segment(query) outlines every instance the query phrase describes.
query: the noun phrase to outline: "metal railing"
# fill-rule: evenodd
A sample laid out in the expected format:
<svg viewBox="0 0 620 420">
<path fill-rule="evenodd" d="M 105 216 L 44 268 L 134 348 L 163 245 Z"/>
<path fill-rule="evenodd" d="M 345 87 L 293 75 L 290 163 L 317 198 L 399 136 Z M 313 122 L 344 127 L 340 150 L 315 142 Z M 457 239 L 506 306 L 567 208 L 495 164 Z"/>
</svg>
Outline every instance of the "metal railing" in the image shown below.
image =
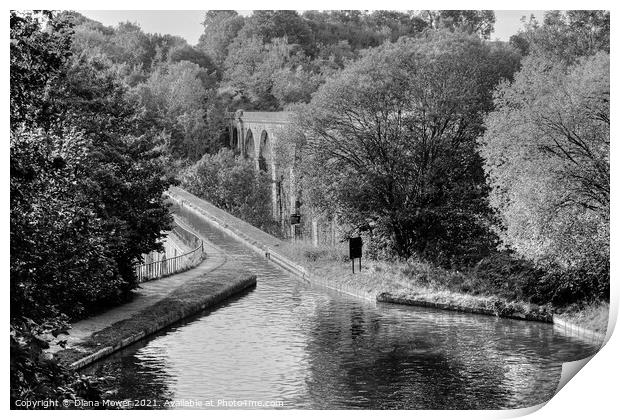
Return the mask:
<svg viewBox="0 0 620 420">
<path fill-rule="evenodd" d="M 204 245 L 203 241 L 190 232 L 177 225 L 171 231 L 182 239 L 183 242 L 194 247 L 192 250 L 177 256 L 167 258 L 165 254 L 160 260 L 138 265 L 135 268 L 136 276 L 139 283 L 145 282 L 188 270 L 199 264 L 204 258 Z"/>
</svg>

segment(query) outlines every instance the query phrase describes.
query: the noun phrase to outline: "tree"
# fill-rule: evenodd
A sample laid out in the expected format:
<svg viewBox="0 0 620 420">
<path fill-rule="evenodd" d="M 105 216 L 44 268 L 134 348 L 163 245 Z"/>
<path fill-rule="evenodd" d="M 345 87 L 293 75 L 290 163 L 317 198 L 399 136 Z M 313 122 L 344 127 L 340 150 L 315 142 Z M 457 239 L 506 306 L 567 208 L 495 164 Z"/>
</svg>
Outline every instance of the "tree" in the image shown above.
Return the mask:
<svg viewBox="0 0 620 420">
<path fill-rule="evenodd" d="M 79 380 L 41 352 L 48 342 L 39 335 L 46 333 L 56 334 L 67 327 L 67 321 L 81 318 L 103 307 L 125 301 L 137 286 L 134 265 L 147 253 L 161 248 L 161 240 L 171 221 L 162 195 L 172 181 L 165 173 L 165 160 L 155 146 L 153 137 L 141 131 L 140 110 L 127 97 L 126 88 L 108 59 L 100 55 L 73 55 L 71 48 L 72 15 L 47 13 L 41 15 L 11 13 L 11 131 L 10 135 L 11 241 L 11 399 L 43 399 L 85 395 L 90 393 L 87 381 Z M 41 19 L 48 21 L 44 29 L 41 25 Z"/>
<path fill-rule="evenodd" d="M 220 10 L 210 10 L 205 13 L 205 18 L 203 22 L 204 32 L 200 37 L 197 47 L 207 53 L 214 61 L 218 66 L 222 66 L 228 54 L 228 48 L 244 24 L 244 18 L 238 15 L 236 11 Z"/>
<path fill-rule="evenodd" d="M 308 103 L 311 98 L 311 94 L 315 92 L 323 80 L 320 76 L 305 70 L 299 65 L 296 69 L 286 68 L 281 69 L 274 73 L 272 77 L 273 82 L 272 93 L 279 103 L 283 105 L 301 102 Z"/>
<path fill-rule="evenodd" d="M 448 264 L 452 258 L 460 254 L 466 260 L 480 254 L 476 242 L 483 248 L 490 240 L 487 233 L 488 213 L 481 162 L 475 150 L 475 140 L 482 130 L 482 115 L 492 107 L 491 92 L 496 82 L 512 75 L 519 61 L 518 55 L 500 44 L 483 44 L 477 37 L 440 31 L 428 33 L 426 37 L 413 39 L 403 38 L 396 43 L 369 50 L 365 55 L 319 89 L 305 113 L 307 117 L 303 123 L 308 133 L 308 153 L 322 165 L 322 177 L 329 180 L 328 201 L 338 205 L 342 220 L 356 226 L 373 220 L 390 235 L 394 252 L 406 258 L 413 253 Z M 306 184 L 316 184 L 309 175 Z"/>
<path fill-rule="evenodd" d="M 54 307 L 75 318 L 85 315 L 97 305 L 120 301 L 137 285 L 133 267 L 143 254 L 161 246 L 159 240 L 171 220 L 161 195 L 172 181 L 164 176 L 165 161 L 155 147 L 153 136 L 141 135 L 137 107 L 126 98 L 126 90 L 104 61 L 70 57 L 64 64 L 60 76 L 46 87 L 50 92 L 47 108 L 56 111 L 44 121 L 31 120 L 12 131 L 11 149 L 12 163 L 11 181 L 13 190 L 11 205 L 14 216 L 12 220 L 14 256 L 23 260 L 12 265 L 15 281 L 30 285 L 29 274 L 19 271 L 31 264 L 40 272 L 46 273 L 44 266 L 51 268 L 36 285 L 41 289 L 51 288 L 36 299 L 54 315 Z M 35 314 L 25 297 L 16 292 L 15 297 L 27 306 L 15 303 L 16 315 Z M 82 218 L 89 219 L 82 231 L 74 232 Z M 27 230 L 40 225 L 41 236 Z M 108 273 L 99 281 L 97 275 L 99 271 Z M 53 281 L 56 275 L 62 276 L 61 284 Z M 81 258 L 82 252 L 90 252 L 89 257 Z M 76 258 L 67 258 L 65 252 L 70 252 Z M 59 267 L 60 262 L 68 265 Z"/>
<path fill-rule="evenodd" d="M 93 162 L 88 156 L 88 142 L 77 133 L 66 133 L 61 137 L 49 137 L 40 132 L 26 132 L 18 131 L 11 136 L 11 311 L 13 318 L 25 316 L 38 322 L 43 322 L 61 313 L 76 317 L 86 312 L 89 305 L 120 298 L 123 281 L 113 254 L 105 242 L 108 236 L 105 229 L 105 221 L 98 217 L 96 205 L 83 191 L 89 183 L 88 166 Z M 89 270 L 88 278 L 78 267 Z"/>
<path fill-rule="evenodd" d="M 368 17 L 369 22 L 377 27 L 376 31 L 387 35 L 386 39 L 392 42 L 396 41 L 402 36 L 414 36 L 422 32 L 429 25 L 422 18 L 411 13 L 405 13 L 396 11 L 376 10 L 371 13 Z"/>
<path fill-rule="evenodd" d="M 272 217 L 271 190 L 271 180 L 269 175 L 262 171 L 257 171 L 254 162 L 235 155 L 234 151 L 227 149 L 223 149 L 213 155 L 205 154 L 202 159 L 187 169 L 181 176 L 182 186 L 190 192 L 208 201 L 214 205 L 234 215 L 259 228 L 272 233 L 277 233 L 277 226 Z"/>
<path fill-rule="evenodd" d="M 220 147 L 219 138 L 224 126 L 224 117 L 215 88 L 216 84 L 207 71 L 196 64 L 186 61 L 163 64 L 157 67 L 146 82 L 136 87 L 133 91 L 140 103 L 148 114 L 148 119 L 157 130 L 164 133 L 166 151 L 175 158 L 186 158 L 193 161 L 198 160 L 205 152 L 216 152 Z"/>
<path fill-rule="evenodd" d="M 10 92 L 11 129 L 15 128 L 21 124 L 37 124 L 44 125 L 49 123 L 54 110 L 50 109 L 49 97 L 50 93 L 49 87 L 61 76 L 63 65 L 71 53 L 68 49 L 71 42 L 71 25 L 65 20 L 52 19 L 52 13 L 44 12 L 40 19 L 29 12 L 19 13 L 11 10 L 10 17 Z M 43 18 L 47 18 L 52 31 L 42 31 L 41 22 Z"/>
<path fill-rule="evenodd" d="M 463 31 L 470 34 L 477 34 L 484 39 L 489 39 L 494 27 L 495 19 L 495 13 L 491 10 L 426 10 L 421 13 L 421 17 L 425 18 L 429 27 L 436 29 L 448 29 L 452 31 L 457 30 Z"/>
<path fill-rule="evenodd" d="M 609 11 L 597 10 L 585 10 L 575 11 L 571 10 L 566 12 L 554 11 L 546 12 L 542 26 L 533 18 L 526 24 L 524 29 L 510 38 L 510 43 L 519 49 L 523 55 L 534 53 L 541 55 L 552 55 L 556 58 L 570 62 L 584 55 L 592 55 L 599 51 L 609 53 L 610 39 L 610 16 Z"/>
<path fill-rule="evenodd" d="M 271 110 L 277 107 L 275 99 L 271 93 L 271 80 L 270 73 L 263 72 L 261 68 L 267 54 L 267 50 L 261 39 L 257 37 L 246 38 L 242 37 L 237 37 L 229 49 L 229 53 L 224 64 L 225 70 L 223 80 L 224 87 L 231 91 L 232 96 L 240 106 L 246 105 L 253 109 L 255 105 L 264 110 Z"/>
<path fill-rule="evenodd" d="M 600 52 L 595 55 L 581 58 L 570 66 L 563 59 L 535 54 L 526 58 L 513 83 L 501 85 L 495 97 L 496 109 L 484 119 L 488 130 L 481 139 L 480 149 L 485 161 L 485 169 L 491 186 L 490 203 L 500 214 L 501 228 L 498 233 L 504 244 L 538 265 L 552 271 L 573 272 L 572 286 L 589 295 L 604 296 L 609 278 L 609 212 L 610 190 L 609 167 L 610 124 L 609 113 L 609 54 Z"/>
<path fill-rule="evenodd" d="M 191 62 L 206 70 L 210 74 L 215 74 L 216 68 L 209 55 L 204 52 L 192 47 L 188 45 L 178 45 L 171 48 L 168 53 L 168 60 L 173 63 L 184 61 Z"/>
<path fill-rule="evenodd" d="M 279 78 L 293 79 L 289 76 L 296 76 L 312 83 L 312 76 L 303 72 L 303 69 L 290 75 L 291 69 L 304 64 L 304 54 L 284 39 L 273 39 L 271 43 L 266 44 L 258 37 L 245 38 L 240 35 L 230 47 L 228 56 L 225 62 L 225 72 L 223 81 L 224 88 L 231 92 L 235 107 L 242 107 L 246 109 L 275 110 L 281 109 L 283 104 L 275 97 L 274 84 L 278 83 L 278 89 L 277 94 L 284 100 L 289 100 L 287 89 Z M 297 92 L 290 92 L 294 99 L 307 97 L 306 92 L 299 92 L 309 87 L 297 84 Z M 296 89 L 291 86 L 291 91 Z"/>
<path fill-rule="evenodd" d="M 98 57 L 103 57 L 116 67 L 119 72 L 124 75 L 127 81 L 138 79 L 150 70 L 156 55 L 156 46 L 148 35 L 144 33 L 137 24 L 128 22 L 121 23 L 115 28 L 105 26 L 98 22 L 91 20 L 76 12 L 66 11 L 59 15 L 72 22 L 74 29 L 72 40 L 72 52 L 77 56 L 93 58 Z"/>
<path fill-rule="evenodd" d="M 317 56 L 313 63 L 318 66 L 320 74 L 328 77 L 336 73 L 343 68 L 348 62 L 353 61 L 356 55 L 347 40 L 328 45 L 319 44 Z"/>
<path fill-rule="evenodd" d="M 15 48 L 12 52 L 12 95 L 11 166 L 11 319 L 18 348 L 21 338 L 28 339 L 32 326 L 56 325 L 65 315 L 77 320 L 101 306 L 121 302 L 137 285 L 133 267 L 142 254 L 161 247 L 162 231 L 168 228 L 170 217 L 161 196 L 171 181 L 163 175 L 164 162 L 155 150 L 151 138 L 138 136 L 138 110 L 126 100 L 126 91 L 107 61 L 100 57 L 76 56 L 71 55 L 71 15 L 43 13 L 48 22 L 45 30 L 34 15 L 12 13 L 12 37 Z"/>
<path fill-rule="evenodd" d="M 216 79 L 217 68 L 210 57 L 203 51 L 189 46 L 183 38 L 176 36 L 144 33 L 137 24 L 127 22 L 119 24 L 116 28 L 107 27 L 98 22 L 88 19 L 76 12 L 66 11 L 60 15 L 73 23 L 74 27 L 74 33 L 72 37 L 72 51 L 75 56 L 92 60 L 96 59 L 109 61 L 111 67 L 131 86 L 144 82 L 159 64 L 169 62 L 190 61 L 206 69 L 205 73 L 209 78 Z"/>
<path fill-rule="evenodd" d="M 106 45 L 111 47 L 110 53 L 113 61 L 119 63 L 125 63 L 132 67 L 150 67 L 154 54 L 154 50 L 150 44 L 148 36 L 143 32 L 138 24 L 129 22 L 123 22 L 116 27 L 112 36 L 106 41 Z"/>
<path fill-rule="evenodd" d="M 270 43 L 274 39 L 279 38 L 283 38 L 288 44 L 300 46 L 306 53 L 310 53 L 314 46 L 313 34 L 305 20 L 295 11 L 291 10 L 256 10 L 252 14 L 246 21 L 244 26 L 240 31 L 239 36 L 245 38 L 258 37 L 264 43 Z"/>
<path fill-rule="evenodd" d="M 386 38 L 386 34 L 381 32 L 382 28 L 378 28 L 374 22 L 369 22 L 366 16 L 366 13 L 358 10 L 344 11 L 308 11 L 304 12 L 304 16 L 314 35 L 317 46 L 327 46 L 337 44 L 340 42 L 345 41 L 350 45 L 352 50 L 355 51 L 380 45 Z"/>
</svg>

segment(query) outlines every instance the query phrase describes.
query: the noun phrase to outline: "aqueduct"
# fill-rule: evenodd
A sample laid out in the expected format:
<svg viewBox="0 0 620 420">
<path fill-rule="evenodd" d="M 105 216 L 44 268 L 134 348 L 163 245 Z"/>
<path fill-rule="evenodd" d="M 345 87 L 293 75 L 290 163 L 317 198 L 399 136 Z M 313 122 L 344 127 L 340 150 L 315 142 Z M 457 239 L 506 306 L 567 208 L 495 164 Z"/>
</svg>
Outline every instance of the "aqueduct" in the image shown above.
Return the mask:
<svg viewBox="0 0 620 420">
<path fill-rule="evenodd" d="M 265 171 L 270 175 L 273 182 L 272 187 L 272 198 L 273 214 L 275 218 L 281 218 L 283 205 L 282 200 L 281 181 L 278 177 L 277 169 L 274 160 L 274 147 L 277 143 L 282 128 L 290 123 L 291 112 L 246 112 L 241 109 L 230 115 L 229 126 L 229 147 L 247 158 L 254 160 L 257 169 Z"/>
</svg>

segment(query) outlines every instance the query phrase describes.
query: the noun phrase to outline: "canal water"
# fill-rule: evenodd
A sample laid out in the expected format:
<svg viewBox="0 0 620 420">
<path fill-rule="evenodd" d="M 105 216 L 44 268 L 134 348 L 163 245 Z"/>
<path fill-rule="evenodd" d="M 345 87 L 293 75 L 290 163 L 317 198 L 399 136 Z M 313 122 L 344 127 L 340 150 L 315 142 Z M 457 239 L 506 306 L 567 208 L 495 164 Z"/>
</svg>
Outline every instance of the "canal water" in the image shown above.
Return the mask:
<svg viewBox="0 0 620 420">
<path fill-rule="evenodd" d="M 558 384 L 562 362 L 580 359 L 592 354 L 596 348 L 554 332 L 552 325 L 430 309 L 369 302 L 308 284 L 280 269 L 188 212 L 178 214 L 200 234 L 225 251 L 228 257 L 242 263 L 258 275 L 258 287 L 213 309 L 171 327 L 88 368 L 85 372 L 108 378 L 104 384 L 113 399 L 156 400 L 159 406 L 165 401 L 188 400 L 213 401 L 277 401 L 286 408 L 332 409 L 349 408 L 382 409 L 491 409 L 528 407 L 551 399 Z"/>
</svg>

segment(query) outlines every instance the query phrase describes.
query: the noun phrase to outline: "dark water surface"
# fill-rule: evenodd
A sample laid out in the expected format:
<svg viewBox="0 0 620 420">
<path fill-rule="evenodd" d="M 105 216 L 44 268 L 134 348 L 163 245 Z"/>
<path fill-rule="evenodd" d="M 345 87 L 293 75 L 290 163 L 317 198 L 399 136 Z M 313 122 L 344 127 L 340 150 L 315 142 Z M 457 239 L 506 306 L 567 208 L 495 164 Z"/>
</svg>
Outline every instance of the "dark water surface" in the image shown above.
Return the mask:
<svg viewBox="0 0 620 420">
<path fill-rule="evenodd" d="M 555 333 L 552 325 L 430 309 L 368 302 L 307 284 L 286 273 L 189 213 L 181 213 L 182 218 L 198 232 L 225 251 L 229 257 L 242 262 L 259 277 L 256 288 L 209 311 L 172 327 L 88 368 L 87 373 L 113 377 L 106 387 L 116 392 L 114 399 L 199 400 L 240 400 L 283 401 L 285 408 L 489 409 L 527 407 L 546 401 L 553 395 L 559 380 L 562 362 L 582 358 L 594 352 L 595 348 Z"/>
</svg>

